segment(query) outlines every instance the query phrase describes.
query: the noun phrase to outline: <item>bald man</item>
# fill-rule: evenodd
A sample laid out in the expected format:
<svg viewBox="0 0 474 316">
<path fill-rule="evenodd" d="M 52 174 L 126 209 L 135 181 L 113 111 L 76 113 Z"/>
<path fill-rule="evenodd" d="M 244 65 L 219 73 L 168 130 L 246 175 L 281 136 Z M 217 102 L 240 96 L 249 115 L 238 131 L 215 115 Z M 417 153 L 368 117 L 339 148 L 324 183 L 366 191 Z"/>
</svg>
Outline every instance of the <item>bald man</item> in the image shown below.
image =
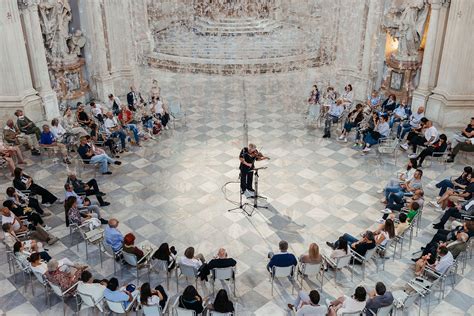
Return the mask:
<svg viewBox="0 0 474 316">
<path fill-rule="evenodd" d="M 225 249 L 221 247 L 218 251 L 217 255 L 213 259 L 209 261 L 207 265 L 204 265 L 201 271 L 200 276 L 202 280 L 206 280 L 207 282 L 207 277 L 214 268 L 223 268 L 234 267 L 237 263 L 233 258 L 229 258 Z"/>
<path fill-rule="evenodd" d="M 108 220 L 108 225 L 105 230 L 104 235 L 104 239 L 107 244 L 111 246 L 114 251 L 115 252 L 116 252 L 122 248 L 123 244 L 123 240 L 124 238 L 121 232 L 117 229 L 119 222 L 116 218 L 112 218 Z"/>
</svg>

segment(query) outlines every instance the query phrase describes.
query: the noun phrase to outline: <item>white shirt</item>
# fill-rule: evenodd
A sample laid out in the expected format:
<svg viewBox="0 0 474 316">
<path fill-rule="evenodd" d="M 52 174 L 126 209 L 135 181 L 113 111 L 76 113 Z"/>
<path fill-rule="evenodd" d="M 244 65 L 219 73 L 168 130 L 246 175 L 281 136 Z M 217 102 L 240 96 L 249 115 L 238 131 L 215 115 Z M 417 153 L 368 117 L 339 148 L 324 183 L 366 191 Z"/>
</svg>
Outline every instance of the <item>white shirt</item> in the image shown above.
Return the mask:
<svg viewBox="0 0 474 316">
<path fill-rule="evenodd" d="M 399 106 L 399 107 L 396 108 L 393 113 L 399 117 L 403 119 L 407 117 L 406 112 L 404 107 Z"/>
<path fill-rule="evenodd" d="M 35 267 L 31 266 L 31 270 L 34 272 L 36 272 L 41 274 L 45 274 L 47 270 L 47 264 L 44 262 L 43 261 L 40 265 Z"/>
<path fill-rule="evenodd" d="M 297 310 L 296 316 L 324 316 L 326 315 L 328 310 L 326 306 L 303 305 L 302 307 Z"/>
<path fill-rule="evenodd" d="M 66 131 L 59 122 L 58 125 L 59 126 L 51 126 L 51 131 L 55 139 L 60 139 L 66 132 Z"/>
<path fill-rule="evenodd" d="M 156 101 L 156 102 L 154 106 L 154 110 L 156 114 L 163 114 L 164 110 L 163 109 L 163 102 L 160 100 Z"/>
<path fill-rule="evenodd" d="M 377 126 L 376 131 L 378 131 L 382 136 L 386 137 L 388 136 L 390 132 L 390 128 L 388 122 L 382 122 L 384 123 L 379 123 Z"/>
<path fill-rule="evenodd" d="M 384 240 L 380 243 L 381 246 L 385 246 L 388 241 L 390 238 L 388 232 L 382 230 L 380 233 L 380 234 L 384 236 Z"/>
<path fill-rule="evenodd" d="M 81 281 L 80 280 L 77 287 L 77 291 L 92 296 L 96 302 L 103 298 L 104 294 L 104 291 L 106 287 L 99 283 L 85 283 Z"/>
<path fill-rule="evenodd" d="M 342 95 L 341 97 L 344 99 L 345 103 L 346 102 L 351 103 L 353 100 L 353 91 L 348 91 L 350 92 L 345 91 Z M 347 101 L 345 101 L 345 100 L 349 100 Z"/>
<path fill-rule="evenodd" d="M 418 112 L 414 112 L 416 113 L 412 113 L 412 115 L 410 117 L 410 123 L 411 127 L 415 128 L 419 127 L 419 126 L 421 119 L 422 118 L 424 117 L 424 113 L 419 114 Z"/>
<path fill-rule="evenodd" d="M 95 106 L 96 107 L 91 107 L 91 111 L 94 116 L 96 117 L 100 114 L 102 114 L 102 109 L 101 105 L 96 103 Z"/>
<path fill-rule="evenodd" d="M 439 134 L 437 130 L 434 126 L 428 127 L 430 128 L 425 129 L 424 134 L 425 139 L 430 143 L 428 144 L 432 144 L 438 140 L 439 136 Z M 433 136 L 433 138 L 430 142 L 430 140 Z"/>
<path fill-rule="evenodd" d="M 358 301 L 354 299 L 351 297 L 345 296 L 345 299 L 343 303 L 341 308 L 337 310 L 337 315 L 341 315 L 343 313 L 348 313 L 365 310 L 364 309 L 366 304 L 366 301 Z"/>
<path fill-rule="evenodd" d="M 120 109 L 121 103 L 121 102 L 119 98 L 118 97 L 114 97 L 112 100 L 108 99 L 107 102 L 108 108 L 111 109 L 113 108 L 114 101 L 119 107 Z"/>
<path fill-rule="evenodd" d="M 449 268 L 453 265 L 454 261 L 453 255 L 448 250 L 448 252 L 445 256 L 441 257 L 440 258 L 438 262 L 435 266 L 435 270 L 439 273 L 442 274 L 446 273 Z"/>
<path fill-rule="evenodd" d="M 118 123 L 116 117 L 112 117 L 112 119 L 110 118 L 105 119 L 104 124 L 105 129 L 108 134 L 112 133 L 112 131 L 110 131 L 110 128 L 113 128 L 118 126 Z"/>
<path fill-rule="evenodd" d="M 19 230 L 21 226 L 17 219 L 16 221 L 15 215 L 11 212 L 9 217 L 2 215 L 2 224 L 7 223 L 12 223 L 12 227 L 14 231 L 15 231 Z"/>
<path fill-rule="evenodd" d="M 159 297 L 157 295 L 153 295 L 147 299 L 147 305 L 150 306 L 158 305 L 160 301 Z"/>
<path fill-rule="evenodd" d="M 199 269 L 201 267 L 202 263 L 199 259 L 189 259 L 186 257 L 181 257 L 180 260 L 180 264 L 186 265 L 187 266 L 191 266 L 195 268 L 195 269 Z"/>
<path fill-rule="evenodd" d="M 330 106 L 329 114 L 333 116 L 340 117 L 342 114 L 344 110 L 344 108 L 343 104 L 337 105 L 338 104 L 334 104 Z"/>
</svg>

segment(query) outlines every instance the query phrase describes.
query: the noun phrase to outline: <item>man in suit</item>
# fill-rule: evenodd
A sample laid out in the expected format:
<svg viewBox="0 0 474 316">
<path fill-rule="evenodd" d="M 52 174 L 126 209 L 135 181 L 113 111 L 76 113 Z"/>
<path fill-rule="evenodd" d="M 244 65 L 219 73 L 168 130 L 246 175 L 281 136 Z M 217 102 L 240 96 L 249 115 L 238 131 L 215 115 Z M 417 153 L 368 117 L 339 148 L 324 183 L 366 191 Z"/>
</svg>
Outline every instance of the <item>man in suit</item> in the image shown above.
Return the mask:
<svg viewBox="0 0 474 316">
<path fill-rule="evenodd" d="M 288 253 L 288 242 L 283 240 L 282 239 L 279 243 L 279 248 L 280 252 L 275 254 L 271 251 L 268 255 L 269 260 L 270 259 L 269 263 L 267 265 L 267 270 L 271 272 L 273 267 L 273 266 L 282 267 L 296 266 L 297 264 L 297 260 L 295 256 L 291 253 Z"/>
<path fill-rule="evenodd" d="M 367 299 L 366 308 L 367 310 L 366 315 L 369 316 L 376 314 L 379 308 L 388 306 L 392 303 L 394 299 L 392 293 L 386 290 L 385 284 L 381 282 L 377 282 L 375 287 L 375 291 L 370 292 L 368 301 Z"/>
<path fill-rule="evenodd" d="M 134 87 L 132 86 L 130 87 L 130 91 L 127 95 L 127 103 L 130 110 L 131 111 L 135 112 L 139 101 L 138 95 L 135 91 Z"/>
<path fill-rule="evenodd" d="M 461 219 L 463 215 L 466 216 L 474 216 L 474 199 L 472 198 L 469 200 L 461 203 L 453 207 L 448 208 L 444 213 L 444 214 L 438 223 L 434 224 L 433 223 L 433 228 L 436 229 L 444 229 L 444 224 L 448 221 L 450 217 Z"/>
</svg>

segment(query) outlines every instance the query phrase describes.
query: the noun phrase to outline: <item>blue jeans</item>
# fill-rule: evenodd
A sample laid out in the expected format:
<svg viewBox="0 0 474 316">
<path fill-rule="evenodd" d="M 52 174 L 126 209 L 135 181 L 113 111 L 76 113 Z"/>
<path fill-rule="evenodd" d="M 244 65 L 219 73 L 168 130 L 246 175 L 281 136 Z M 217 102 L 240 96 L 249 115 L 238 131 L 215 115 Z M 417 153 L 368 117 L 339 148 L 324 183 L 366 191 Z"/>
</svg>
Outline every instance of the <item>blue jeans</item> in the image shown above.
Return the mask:
<svg viewBox="0 0 474 316">
<path fill-rule="evenodd" d="M 357 126 L 355 123 L 350 122 L 346 122 L 344 125 L 344 129 L 348 134 L 351 130 L 351 129 Z"/>
<path fill-rule="evenodd" d="M 443 180 L 437 184 L 436 183 L 436 187 L 440 189 L 439 196 L 445 195 L 444 194 L 448 188 L 454 188 L 454 184 L 448 179 L 445 179 Z"/>
<path fill-rule="evenodd" d="M 373 133 L 369 133 L 365 135 L 363 139 L 365 143 L 371 146 L 377 144 L 379 139 L 383 137 L 378 133 L 374 134 Z"/>
<path fill-rule="evenodd" d="M 403 191 L 403 189 L 398 185 L 399 186 L 387 187 L 385 188 L 384 191 L 385 196 L 388 201 L 389 194 L 392 193 L 397 193 L 401 191 Z"/>
<path fill-rule="evenodd" d="M 139 144 L 139 135 L 137 126 L 134 124 L 128 124 L 124 127 L 132 131 L 134 135 L 135 142 L 138 144 Z"/>
<path fill-rule="evenodd" d="M 126 136 L 125 132 L 123 130 L 119 130 L 114 132 L 110 135 L 111 138 L 118 137 L 120 138 L 122 149 L 125 149 L 126 147 L 126 141 L 125 143 Z"/>
<path fill-rule="evenodd" d="M 341 237 L 346 240 L 349 247 L 354 243 L 358 241 L 358 239 L 349 234 L 346 233 Z M 339 245 L 339 240 L 337 240 L 334 244 L 336 249 Z"/>
<path fill-rule="evenodd" d="M 394 123 L 399 122 L 402 120 L 399 118 L 395 118 L 395 116 L 392 116 L 389 121 L 389 127 L 392 128 L 394 124 Z"/>
<path fill-rule="evenodd" d="M 397 129 L 397 136 L 399 139 L 403 139 L 405 136 L 411 129 L 412 128 L 409 122 L 405 122 L 407 123 L 400 124 Z"/>
<path fill-rule="evenodd" d="M 104 173 L 108 171 L 108 163 L 114 163 L 114 160 L 109 157 L 109 156 L 105 154 L 101 154 L 99 155 L 95 155 L 91 157 L 90 162 L 92 164 L 99 163 L 99 166 L 101 173 Z"/>
<path fill-rule="evenodd" d="M 404 195 L 404 191 L 399 191 L 397 192 L 393 192 L 388 195 L 387 200 L 387 206 L 390 205 L 400 204 L 398 203 L 403 200 Z"/>
</svg>

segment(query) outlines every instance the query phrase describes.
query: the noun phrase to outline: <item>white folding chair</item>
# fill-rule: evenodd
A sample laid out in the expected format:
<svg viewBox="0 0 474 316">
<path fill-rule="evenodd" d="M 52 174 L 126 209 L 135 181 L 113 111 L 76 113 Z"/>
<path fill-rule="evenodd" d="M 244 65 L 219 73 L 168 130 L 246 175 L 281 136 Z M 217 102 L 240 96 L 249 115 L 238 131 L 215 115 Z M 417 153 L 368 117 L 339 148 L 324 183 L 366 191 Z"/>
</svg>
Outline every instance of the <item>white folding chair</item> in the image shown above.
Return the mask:
<svg viewBox="0 0 474 316">
<path fill-rule="evenodd" d="M 101 265 L 101 268 L 103 264 L 101 244 L 104 237 L 103 235 L 104 233 L 104 229 L 102 228 L 98 228 L 91 230 L 88 229 L 88 225 L 81 225 L 81 226 L 77 228 L 85 244 L 86 252 L 86 262 L 88 259 L 88 244 L 94 245 L 98 246 Z"/>
<path fill-rule="evenodd" d="M 387 256 L 387 254 L 394 240 L 394 238 L 387 240 L 387 241 L 384 246 L 380 245 L 379 244 L 376 248 L 376 251 L 378 255 L 379 256 L 375 256 L 376 266 L 377 272 L 377 274 L 379 270 L 379 266 L 377 261 L 380 259 L 382 260 L 382 269 L 384 272 L 385 268 L 385 262 L 388 258 L 389 260 L 391 258 Z M 395 255 L 394 253 L 393 256 Z"/>
<path fill-rule="evenodd" d="M 233 293 L 235 297 L 236 295 L 236 288 L 235 271 L 235 267 L 229 267 L 225 268 L 214 268 L 212 271 L 212 279 L 213 295 L 215 292 L 215 284 L 216 280 L 226 281 L 227 280 L 232 280 L 233 284 Z"/>
<path fill-rule="evenodd" d="M 192 266 L 190 266 L 180 263 L 175 271 L 176 271 L 176 274 L 177 290 L 179 286 L 179 277 L 180 275 L 184 275 L 186 279 L 186 282 L 188 282 L 188 277 L 195 280 L 195 285 L 196 289 L 198 285 L 198 280 L 197 269 L 196 269 Z M 179 275 L 178 273 L 178 267 L 180 271 Z"/>
<path fill-rule="evenodd" d="M 150 266 L 149 261 L 147 256 L 143 256 L 140 260 L 137 260 L 137 258 L 135 254 L 128 253 L 124 251 L 122 253 L 124 259 L 126 263 L 135 268 L 136 270 L 137 283 L 139 283 L 139 270 L 143 268 L 146 268 L 148 273 L 148 280 L 150 283 Z"/>
<path fill-rule="evenodd" d="M 150 306 L 141 304 L 140 306 L 142 307 L 143 313 L 146 316 L 161 316 L 167 313 L 168 304 L 170 300 L 169 297 L 164 308 L 160 308 L 162 307 L 159 305 L 152 305 Z"/>
<path fill-rule="evenodd" d="M 137 296 L 135 296 L 131 302 L 127 305 L 127 308 L 124 307 L 123 302 L 114 302 L 109 300 L 105 298 L 104 299 L 107 305 L 110 310 L 111 311 L 116 314 L 128 314 L 128 312 L 130 312 L 136 303 L 137 301 Z"/>
<path fill-rule="evenodd" d="M 356 261 L 360 263 L 362 267 L 362 272 L 363 278 L 365 281 L 365 277 L 366 263 L 373 258 L 377 248 L 375 247 L 371 249 L 366 252 L 365 256 L 362 256 L 355 251 L 350 247 L 348 247 L 349 251 L 352 256 L 354 262 Z M 354 271 L 354 265 L 353 263 L 352 268 Z M 353 273 L 350 278 L 353 279 Z"/>
<path fill-rule="evenodd" d="M 194 310 L 190 310 L 180 307 L 179 306 L 179 296 L 178 296 L 173 304 L 172 310 L 173 316 L 196 316 L 196 312 Z"/>
<path fill-rule="evenodd" d="M 323 255 L 323 257 L 328 266 L 334 269 L 335 282 L 337 283 L 337 279 L 338 271 L 344 268 L 349 266 L 352 257 L 351 254 L 347 254 L 347 255 L 339 257 L 333 259 L 329 257 Z M 351 274 L 353 274 L 353 269 L 351 269 Z"/>
<path fill-rule="evenodd" d="M 12 254 L 13 257 L 15 261 L 13 267 L 14 273 L 14 280 L 16 283 L 16 275 L 15 266 L 16 266 L 21 270 L 23 277 L 24 287 L 25 291 L 27 291 L 28 279 L 30 283 L 32 289 L 32 293 L 34 296 L 34 288 L 32 280 L 32 271 L 30 266 L 25 264 L 14 255 Z"/>
<path fill-rule="evenodd" d="M 48 284 L 50 288 L 51 288 L 53 293 L 57 295 L 62 300 L 63 306 L 63 312 L 65 316 L 66 314 L 66 308 L 65 299 L 69 293 L 70 294 L 73 296 L 77 295 L 74 292 L 77 286 L 78 282 L 77 282 L 63 292 L 59 286 L 48 281 Z"/>
<path fill-rule="evenodd" d="M 419 293 L 415 291 L 409 294 L 402 290 L 398 290 L 398 291 L 391 292 L 394 298 L 394 302 L 393 304 L 395 308 L 395 314 L 398 309 L 402 310 L 403 315 L 408 314 L 407 312 L 411 307 L 415 305 L 416 300 L 421 297 Z M 421 305 L 419 308 L 419 315 L 421 310 L 421 309 Z"/>
<path fill-rule="evenodd" d="M 297 279 L 299 276 L 300 280 L 300 286 L 302 289 L 303 283 L 303 281 L 305 277 L 315 276 L 317 279 L 319 275 L 320 277 L 321 275 L 321 282 L 320 280 L 321 287 L 321 291 L 322 291 L 324 279 L 324 271 L 323 267 L 322 262 L 318 264 L 302 263 L 297 267 Z"/>
<path fill-rule="evenodd" d="M 186 126 L 186 112 L 183 110 L 182 110 L 180 102 L 176 101 L 172 102 L 169 102 L 169 109 L 170 113 L 169 113 L 172 118 L 173 126 L 174 129 L 175 127 L 175 122 L 178 121 L 184 121 L 184 126 Z"/>
<path fill-rule="evenodd" d="M 169 271 L 169 269 L 168 262 L 165 260 L 156 259 L 152 259 L 151 264 L 151 268 L 159 274 L 161 272 L 159 271 L 164 271 L 166 274 L 167 289 L 169 290 L 169 283 L 171 275 L 171 271 Z"/>
<path fill-rule="evenodd" d="M 45 291 L 45 294 L 46 302 L 49 306 L 49 284 L 45 276 L 39 272 L 33 271 L 33 274 L 43 287 Z"/>
<path fill-rule="evenodd" d="M 377 309 L 377 312 L 375 313 L 371 310 L 369 309 L 370 314 L 374 316 L 388 316 L 392 314 L 394 307 L 393 303 L 388 306 L 382 307 Z"/>
<path fill-rule="evenodd" d="M 227 313 L 222 313 L 210 310 L 207 312 L 209 312 L 209 316 L 234 316 L 235 314 L 231 312 Z"/>
<path fill-rule="evenodd" d="M 98 300 L 95 300 L 95 298 L 88 294 L 77 291 L 76 298 L 77 310 L 79 311 L 90 308 L 95 308 L 99 309 L 100 312 L 103 313 L 103 297 Z"/>
<path fill-rule="evenodd" d="M 271 285 L 271 292 L 273 297 L 273 293 L 274 279 L 277 278 L 289 278 L 290 281 L 292 285 L 292 294 L 294 293 L 294 289 L 293 276 L 295 268 L 295 267 L 296 266 L 292 265 L 288 267 L 283 267 L 273 266 L 271 272 L 270 271 Z"/>
<path fill-rule="evenodd" d="M 111 245 L 109 245 L 103 238 L 102 240 L 102 245 L 108 255 L 112 256 L 113 260 L 114 268 L 114 275 L 116 272 L 116 259 L 120 257 L 122 254 L 122 249 L 118 250 L 119 251 L 114 251 Z"/>
</svg>

